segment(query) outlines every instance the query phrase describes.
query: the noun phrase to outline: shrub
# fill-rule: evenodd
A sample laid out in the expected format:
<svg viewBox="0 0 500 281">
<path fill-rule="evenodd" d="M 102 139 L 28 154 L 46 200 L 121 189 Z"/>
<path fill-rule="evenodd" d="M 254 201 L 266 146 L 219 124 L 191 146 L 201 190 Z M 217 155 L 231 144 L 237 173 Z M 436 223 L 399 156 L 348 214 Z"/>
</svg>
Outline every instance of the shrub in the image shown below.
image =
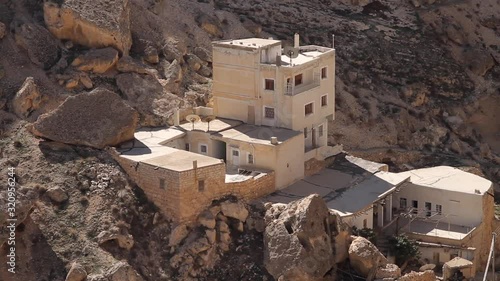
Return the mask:
<svg viewBox="0 0 500 281">
<path fill-rule="evenodd" d="M 420 259 L 420 252 L 416 241 L 409 238 L 403 234 L 399 234 L 401 235 L 394 236 L 389 239 L 391 250 L 394 254 L 396 258 L 396 261 L 399 265 L 404 264 L 413 259 Z"/>
</svg>

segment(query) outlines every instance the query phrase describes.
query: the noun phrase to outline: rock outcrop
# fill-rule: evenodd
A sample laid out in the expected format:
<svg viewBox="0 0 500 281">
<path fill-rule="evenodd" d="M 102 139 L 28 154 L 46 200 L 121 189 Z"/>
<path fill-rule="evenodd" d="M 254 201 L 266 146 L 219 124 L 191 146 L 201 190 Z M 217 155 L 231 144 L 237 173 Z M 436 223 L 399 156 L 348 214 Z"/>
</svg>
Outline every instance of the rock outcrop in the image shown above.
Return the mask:
<svg viewBox="0 0 500 281">
<path fill-rule="evenodd" d="M 237 219 L 242 222 L 245 222 L 249 214 L 249 213 L 245 206 L 240 202 L 232 203 L 234 202 L 226 202 L 228 201 L 221 203 L 221 210 L 223 214 L 227 217 L 229 217 Z"/>
<path fill-rule="evenodd" d="M 133 138 L 138 119 L 138 114 L 116 94 L 106 89 L 98 88 L 87 94 L 83 93 L 75 96 L 68 97 L 58 108 L 51 112 L 41 115 L 32 127 L 32 131 L 35 135 L 52 140 L 65 143 L 79 145 L 84 145 L 97 148 L 102 148 L 115 145 Z"/>
<path fill-rule="evenodd" d="M 327 231 L 329 224 L 329 220 L 330 214 L 325 202 L 317 195 L 311 195 L 303 199 L 291 203 L 287 205 L 280 204 L 276 204 L 270 207 L 266 213 L 266 221 L 267 225 L 264 235 L 264 263 L 267 270 L 277 280 L 323 280 L 324 276 L 335 266 L 335 260 L 330 239 L 330 235 Z"/>
<path fill-rule="evenodd" d="M 73 61 L 71 65 L 75 67 L 81 71 L 90 71 L 101 74 L 106 72 L 116 64 L 118 60 L 118 52 L 114 48 L 108 47 L 109 48 L 98 49 L 94 49 L 87 52 L 83 55 L 79 56 Z"/>
<path fill-rule="evenodd" d="M 14 25 L 14 35 L 16 43 L 26 51 L 32 63 L 45 69 L 48 69 L 58 61 L 60 50 L 57 41 L 48 30 L 41 26 L 33 23 L 21 22 Z"/>
<path fill-rule="evenodd" d="M 399 278 L 398 277 L 398 281 L 434 281 L 436 280 L 436 276 L 434 272 L 435 271 L 429 270 L 422 272 L 415 272 L 413 271 Z"/>
<path fill-rule="evenodd" d="M 134 243 L 134 241 L 133 236 L 129 234 L 127 229 L 122 227 L 117 227 L 115 226 L 108 230 L 104 231 L 101 232 L 97 237 L 97 242 L 101 245 L 106 242 L 109 241 L 116 241 L 119 247 L 124 249 L 129 250 L 133 247 Z"/>
<path fill-rule="evenodd" d="M 119 59 L 117 64 L 116 67 L 118 71 L 126 73 L 127 72 L 134 72 L 140 74 L 147 74 L 151 73 L 147 70 L 147 66 L 135 60 L 129 56 L 123 56 L 123 57 Z"/>
<path fill-rule="evenodd" d="M 66 277 L 65 281 L 85 281 L 87 277 L 87 273 L 85 269 L 82 265 L 77 263 L 73 263 Z"/>
<path fill-rule="evenodd" d="M 6 32 L 6 27 L 4 23 L 0 22 L 0 39 L 1 39 L 5 36 Z"/>
<path fill-rule="evenodd" d="M 397 265 L 393 264 L 387 264 L 385 265 L 377 268 L 377 269 L 375 277 L 376 279 L 393 278 L 399 278 L 401 275 L 401 270 Z"/>
<path fill-rule="evenodd" d="M 48 1 L 43 4 L 44 18 L 46 25 L 52 34 L 60 39 L 69 40 L 82 45 L 95 48 L 114 47 L 123 54 L 128 54 L 132 43 L 130 28 L 130 13 L 129 0 L 64 0 L 57 3 Z"/>
<path fill-rule="evenodd" d="M 349 248 L 349 260 L 352 267 L 362 276 L 367 278 L 367 280 L 372 280 L 375 276 L 378 268 L 385 266 L 388 262 L 386 258 L 370 241 L 363 237 L 356 237 L 352 242 Z"/>
<path fill-rule="evenodd" d="M 23 84 L 15 96 L 12 103 L 13 110 L 16 115 L 21 118 L 28 118 L 31 114 L 35 110 L 39 109 L 44 100 L 44 98 L 39 91 L 37 86 L 33 77 L 27 77 Z"/>
<path fill-rule="evenodd" d="M 124 262 L 120 261 L 114 265 L 108 270 L 106 274 L 107 280 L 112 281 L 143 281 L 144 279 L 128 264 Z"/>
</svg>

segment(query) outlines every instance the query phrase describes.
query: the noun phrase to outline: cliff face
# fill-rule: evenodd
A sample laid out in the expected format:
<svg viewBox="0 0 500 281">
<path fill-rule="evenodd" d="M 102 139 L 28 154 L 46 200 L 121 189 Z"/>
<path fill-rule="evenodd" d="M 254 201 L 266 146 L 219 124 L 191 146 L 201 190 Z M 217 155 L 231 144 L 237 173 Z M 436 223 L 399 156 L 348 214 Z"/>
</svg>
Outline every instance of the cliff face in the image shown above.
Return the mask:
<svg viewBox="0 0 500 281">
<path fill-rule="evenodd" d="M 330 124 L 329 143 L 343 143 L 346 150 L 368 159 L 387 163 L 395 170 L 435 165 L 472 166 L 498 184 L 500 180 L 500 119 L 499 115 L 500 51 L 500 6 L 495 0 L 447 1 L 421 0 L 401 1 L 341 0 L 337 1 L 191 0 L 167 1 L 137 0 L 55 1 L 48 3 L 32 0 L 9 1 L 0 0 L 0 167 L 17 167 L 20 215 L 27 218 L 18 227 L 20 259 L 37 259 L 42 251 L 45 262 L 24 264 L 25 270 L 15 277 L 19 280 L 63 280 L 75 261 L 88 272 L 90 281 L 102 278 L 119 278 L 123 274 L 147 280 L 170 280 L 177 272 L 168 265 L 176 248 L 164 247 L 173 226 L 156 215 L 155 209 L 127 180 L 125 175 L 106 153 L 99 150 L 44 142 L 34 137 L 23 127 L 59 107 L 68 96 L 85 94 L 98 87 L 117 92 L 123 101 L 138 111 L 141 125 L 166 125 L 174 107 L 188 107 L 210 103 L 211 63 L 210 41 L 254 36 L 279 38 L 290 44 L 294 32 L 301 34 L 301 43 L 331 46 L 334 33 L 337 60 L 336 87 L 336 120 Z M 252 280 L 268 275 L 261 262 L 263 243 L 261 232 L 244 232 L 236 241 L 209 276 L 218 280 L 238 279 L 246 269 L 250 273 L 245 278 Z M 119 55 L 106 64 L 106 70 L 96 72 L 73 65 L 74 59 L 92 57 L 92 65 L 107 61 L 104 56 L 93 57 L 103 47 L 115 48 Z M 0 279 L 9 279 L 8 272 L 0 271 Z M 22 87 L 26 80 L 31 87 Z M 0 181 L 7 181 L 3 172 Z M 2 192 L 0 201 L 7 199 Z M 124 259 L 129 265 L 117 262 Z"/>
</svg>

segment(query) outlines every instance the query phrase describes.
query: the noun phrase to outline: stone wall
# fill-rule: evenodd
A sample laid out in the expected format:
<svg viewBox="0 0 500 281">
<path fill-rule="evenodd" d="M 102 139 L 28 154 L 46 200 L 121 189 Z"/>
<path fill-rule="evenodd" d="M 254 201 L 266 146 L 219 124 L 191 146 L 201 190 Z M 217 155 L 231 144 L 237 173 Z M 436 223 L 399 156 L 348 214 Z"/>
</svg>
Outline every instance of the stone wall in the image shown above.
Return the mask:
<svg viewBox="0 0 500 281">
<path fill-rule="evenodd" d="M 229 195 L 237 196 L 241 201 L 247 201 L 255 199 L 271 193 L 275 191 L 275 176 L 274 172 L 259 175 L 255 177 L 241 182 L 225 183 L 225 172 L 226 168 L 224 163 L 209 166 L 181 172 L 171 171 L 166 169 L 143 163 L 139 163 L 119 156 L 115 151 L 110 151 L 114 158 L 126 172 L 132 180 L 143 190 L 146 195 L 161 211 L 168 218 L 179 223 L 190 223 L 195 221 L 199 213 L 206 209 L 211 205 L 213 201 Z"/>
</svg>

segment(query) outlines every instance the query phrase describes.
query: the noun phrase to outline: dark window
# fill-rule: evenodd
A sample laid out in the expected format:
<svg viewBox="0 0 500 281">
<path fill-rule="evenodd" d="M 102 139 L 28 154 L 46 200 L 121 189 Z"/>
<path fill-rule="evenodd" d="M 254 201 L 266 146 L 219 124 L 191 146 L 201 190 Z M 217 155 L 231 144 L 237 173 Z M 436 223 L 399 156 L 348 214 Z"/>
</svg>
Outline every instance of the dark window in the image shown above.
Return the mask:
<svg viewBox="0 0 500 281">
<path fill-rule="evenodd" d="M 232 153 L 233 156 L 237 156 L 238 158 L 239 154 L 239 151 L 237 150 L 233 150 Z"/>
<path fill-rule="evenodd" d="M 272 79 L 265 79 L 265 90 L 274 90 L 274 80 Z"/>
<path fill-rule="evenodd" d="M 253 155 L 252 154 L 248 154 L 248 164 L 253 164 L 254 162 Z"/>
<path fill-rule="evenodd" d="M 165 179 L 159 179 L 159 185 L 160 189 L 165 189 Z"/>
<path fill-rule="evenodd" d="M 310 104 L 305 105 L 305 115 L 308 115 L 313 113 L 313 103 L 308 103 Z"/>
<path fill-rule="evenodd" d="M 414 214 L 418 214 L 418 201 L 414 200 L 412 200 L 412 204 L 413 212 Z"/>
<path fill-rule="evenodd" d="M 407 199 L 405 198 L 400 198 L 400 208 L 402 209 L 406 209 L 407 207 Z"/>
<path fill-rule="evenodd" d="M 427 217 L 430 217 L 431 216 L 432 204 L 429 202 L 425 202 L 426 214 Z"/>
<path fill-rule="evenodd" d="M 185 149 L 186 151 L 190 151 L 190 144 L 188 143 L 185 144 Z"/>
<path fill-rule="evenodd" d="M 322 106 L 327 106 L 327 95 L 323 95 L 321 98 L 321 106 L 324 107 Z"/>
<path fill-rule="evenodd" d="M 203 153 L 207 153 L 207 146 L 205 145 L 200 145 L 200 152 Z"/>
<path fill-rule="evenodd" d="M 322 79 L 327 78 L 327 67 L 323 67 L 321 70 L 321 77 Z"/>
<path fill-rule="evenodd" d="M 299 74 L 295 76 L 295 86 L 301 85 L 303 81 L 303 75 L 301 74 Z"/>
<path fill-rule="evenodd" d="M 265 118 L 267 118 L 274 119 L 275 115 L 274 110 L 274 108 L 270 107 L 265 107 Z"/>
<path fill-rule="evenodd" d="M 323 137 L 324 132 L 323 131 L 323 125 L 320 125 L 318 128 L 319 133 L 318 131 L 319 137 Z"/>
<path fill-rule="evenodd" d="M 205 184 L 204 180 L 199 180 L 198 183 L 198 190 L 201 192 L 203 192 L 205 188 Z"/>
<path fill-rule="evenodd" d="M 436 204 L 436 211 L 438 215 L 442 215 L 442 205 L 438 204 Z"/>
</svg>

